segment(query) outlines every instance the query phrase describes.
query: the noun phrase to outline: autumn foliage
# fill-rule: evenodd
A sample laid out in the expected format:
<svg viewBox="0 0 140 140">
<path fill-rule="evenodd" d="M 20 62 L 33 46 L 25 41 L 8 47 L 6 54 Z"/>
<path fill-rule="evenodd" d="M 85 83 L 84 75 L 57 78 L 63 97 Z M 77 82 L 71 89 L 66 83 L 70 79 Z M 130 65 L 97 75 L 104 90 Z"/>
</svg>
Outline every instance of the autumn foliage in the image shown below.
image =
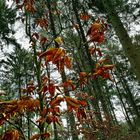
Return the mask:
<svg viewBox="0 0 140 140">
<path fill-rule="evenodd" d="M 71 55 L 67 51 L 64 47 L 63 37 L 59 36 L 51 40 L 52 41 L 51 46 L 45 48 L 45 46 L 50 40 L 46 36 L 42 36 L 39 31 L 33 32 L 30 30 L 28 35 L 30 39 L 31 44 L 30 48 L 32 49 L 34 59 L 34 63 L 36 71 L 34 76 L 37 77 L 37 81 L 28 81 L 26 88 L 21 88 L 22 96 L 20 99 L 16 99 L 11 101 L 5 101 L 1 100 L 0 103 L 1 108 L 0 113 L 0 125 L 2 125 L 6 122 L 10 122 L 11 119 L 19 116 L 23 116 L 27 113 L 34 113 L 38 114 L 35 121 L 36 124 L 40 130 L 39 134 L 35 134 L 29 139 L 31 140 L 40 139 L 38 138 L 46 139 L 52 136 L 49 131 L 45 132 L 42 128 L 45 124 L 49 125 L 53 124 L 62 125 L 61 118 L 64 112 L 61 108 L 62 104 L 66 104 L 67 108 L 66 112 L 68 113 L 73 112 L 78 123 L 77 126 L 81 133 L 87 135 L 85 130 L 80 127 L 90 119 L 92 119 L 90 113 L 87 109 L 89 102 L 93 101 L 90 95 L 81 98 L 77 97 L 71 97 L 69 92 L 79 89 L 81 90 L 88 85 L 89 79 L 94 81 L 99 78 L 113 80 L 110 74 L 114 67 L 115 66 L 109 63 L 109 58 L 103 58 L 103 54 L 101 49 L 99 45 L 105 41 L 105 33 L 107 30 L 107 24 L 102 21 L 97 20 L 92 23 L 87 31 L 87 41 L 89 38 L 89 43 L 94 44 L 94 46 L 89 48 L 89 52 L 92 58 L 97 57 L 97 60 L 94 67 L 92 71 L 88 72 L 84 71 L 79 72 L 77 76 L 75 81 L 67 77 L 66 80 L 57 84 L 51 79 L 50 75 L 41 73 L 49 64 L 53 65 L 61 75 L 66 70 L 73 70 L 73 64 Z M 16 3 L 18 8 L 21 9 L 29 15 L 35 15 L 38 11 L 35 0 L 25 0 L 21 3 L 17 0 Z M 47 32 L 50 25 L 49 26 L 50 22 L 47 13 L 44 17 L 36 18 L 33 22 L 36 26 L 38 28 Z M 22 132 L 16 128 L 12 130 L 8 131 L 2 136 L 2 140 L 18 140 L 23 137 Z M 82 21 L 88 21 L 91 17 L 86 13 L 81 13 L 79 16 Z M 93 125 L 97 124 L 97 129 L 100 129 L 98 124 L 94 123 L 96 122 L 88 121 Z M 44 7 L 46 8 L 46 4 L 41 3 Z M 54 3 L 51 4 L 54 6 Z"/>
</svg>

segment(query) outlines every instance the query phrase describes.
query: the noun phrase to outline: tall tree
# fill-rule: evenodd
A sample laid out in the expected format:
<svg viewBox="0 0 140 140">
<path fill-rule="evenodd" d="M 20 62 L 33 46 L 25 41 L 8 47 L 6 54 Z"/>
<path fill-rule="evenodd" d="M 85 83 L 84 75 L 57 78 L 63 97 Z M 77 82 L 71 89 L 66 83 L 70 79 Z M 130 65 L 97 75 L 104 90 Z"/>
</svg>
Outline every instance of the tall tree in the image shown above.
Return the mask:
<svg viewBox="0 0 140 140">
<path fill-rule="evenodd" d="M 10 44 L 8 43 L 15 45 L 19 47 L 19 45 L 16 40 L 17 39 L 15 39 L 12 37 L 10 36 L 13 35 L 15 32 L 13 28 L 13 26 L 16 20 L 16 9 L 11 7 L 8 7 L 7 3 L 6 5 L 6 1 L 0 0 L 0 22 L 1 20 L 0 25 L 0 32 L 1 48 L 3 48 L 3 41 L 7 43 L 5 44 Z"/>
<path fill-rule="evenodd" d="M 118 36 L 123 48 L 125 52 L 127 57 L 128 57 L 133 69 L 134 70 L 136 75 L 139 82 L 140 84 L 140 75 L 139 71 L 140 67 L 140 61 L 139 63 L 140 57 L 139 53 L 140 53 L 139 45 L 135 45 L 132 43 L 132 39 L 129 37 L 128 33 L 123 24 L 117 13 L 112 1 L 111 0 L 107 1 L 109 0 L 102 0 L 102 3 L 105 9 L 107 15 L 109 19 L 109 20 L 113 26 L 117 36 Z"/>
</svg>

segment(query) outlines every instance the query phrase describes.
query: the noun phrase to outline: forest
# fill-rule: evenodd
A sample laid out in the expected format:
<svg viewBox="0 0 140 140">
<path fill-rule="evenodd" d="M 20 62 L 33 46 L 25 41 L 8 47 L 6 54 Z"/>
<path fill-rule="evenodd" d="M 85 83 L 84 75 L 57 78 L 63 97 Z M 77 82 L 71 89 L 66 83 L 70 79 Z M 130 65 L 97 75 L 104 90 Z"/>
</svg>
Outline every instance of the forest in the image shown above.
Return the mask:
<svg viewBox="0 0 140 140">
<path fill-rule="evenodd" d="M 139 0 L 0 0 L 0 140 L 140 140 L 140 4 Z"/>
</svg>

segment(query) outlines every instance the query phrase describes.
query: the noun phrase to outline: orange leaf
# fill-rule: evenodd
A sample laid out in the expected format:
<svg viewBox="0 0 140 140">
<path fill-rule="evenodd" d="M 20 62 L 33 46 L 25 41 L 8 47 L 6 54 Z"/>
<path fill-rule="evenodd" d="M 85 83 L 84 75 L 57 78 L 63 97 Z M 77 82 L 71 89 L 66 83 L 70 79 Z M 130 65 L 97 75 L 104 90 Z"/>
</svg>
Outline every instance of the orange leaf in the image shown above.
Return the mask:
<svg viewBox="0 0 140 140">
<path fill-rule="evenodd" d="M 94 22 L 89 29 L 87 33 L 87 35 L 90 35 L 94 33 L 94 32 L 98 32 L 102 27 L 102 25 L 98 22 Z"/>
<path fill-rule="evenodd" d="M 38 25 L 42 28 L 43 28 L 47 29 L 48 27 L 48 20 L 45 18 L 38 18 L 40 19 L 36 19 L 36 21 L 35 21 L 37 25 Z"/>
<path fill-rule="evenodd" d="M 64 62 L 67 68 L 70 69 L 72 68 L 72 58 L 67 56 L 64 57 Z"/>
<path fill-rule="evenodd" d="M 91 55 L 93 55 L 95 51 L 95 48 L 89 48 L 89 51 Z"/>
<path fill-rule="evenodd" d="M 99 60 L 98 64 L 99 63 L 103 63 L 109 61 L 109 58 L 106 58 Z"/>
<path fill-rule="evenodd" d="M 59 60 L 61 60 L 61 57 L 63 57 L 65 53 L 65 51 L 60 48 L 59 48 L 55 54 L 54 55 L 52 62 L 54 63 Z"/>
<path fill-rule="evenodd" d="M 114 65 L 104 65 L 103 68 L 107 70 L 112 70 L 114 67 Z"/>
<path fill-rule="evenodd" d="M 100 43 L 104 42 L 104 31 L 106 30 L 103 30 L 103 24 L 97 21 L 93 23 L 89 29 L 87 33 L 87 37 L 89 34 L 89 36 L 91 40 L 91 41 Z"/>
<path fill-rule="evenodd" d="M 80 122 L 81 117 L 82 118 L 85 118 L 86 120 L 87 117 L 84 109 L 79 108 L 77 112 L 77 117 Z"/>
<path fill-rule="evenodd" d="M 48 87 L 46 85 L 42 87 L 40 91 L 38 91 L 38 94 L 44 93 L 43 94 L 48 90 Z"/>
<path fill-rule="evenodd" d="M 85 72 L 80 72 L 79 77 L 80 87 L 83 88 L 83 86 L 87 84 L 88 79 L 87 78 L 89 77 L 86 77 L 90 75 Z"/>
<path fill-rule="evenodd" d="M 58 115 L 60 115 L 60 108 L 57 106 L 55 106 L 53 110 L 53 114 Z"/>
<path fill-rule="evenodd" d="M 7 131 L 3 137 L 2 140 L 19 140 L 19 132 L 16 130 L 9 130 L 11 131 Z"/>
<path fill-rule="evenodd" d="M 30 139 L 31 140 L 39 140 L 39 139 L 41 135 L 42 134 L 37 134 L 33 135 Z"/>
<path fill-rule="evenodd" d="M 53 122 L 53 115 L 49 114 L 46 119 L 46 121 L 49 125 L 50 124 Z"/>
<path fill-rule="evenodd" d="M 48 55 L 53 55 L 57 52 L 58 48 L 50 48 L 48 49 L 44 52 L 39 55 L 39 59 L 40 58 L 44 57 Z"/>
<path fill-rule="evenodd" d="M 42 136 L 44 138 L 49 138 L 50 137 L 50 133 L 46 132 L 45 133 L 37 134 L 33 135 L 30 139 L 31 140 L 40 140 L 38 139 Z"/>
<path fill-rule="evenodd" d="M 61 86 L 68 88 L 70 88 L 70 90 L 75 90 L 75 85 L 74 85 L 72 80 L 69 79 L 63 83 L 62 84 Z"/>
<path fill-rule="evenodd" d="M 61 102 L 64 101 L 64 98 L 60 97 L 57 97 L 50 102 L 51 107 L 54 107 L 60 105 Z"/>
<path fill-rule="evenodd" d="M 85 72 L 80 72 L 79 76 L 82 77 L 86 77 L 88 74 Z"/>
<path fill-rule="evenodd" d="M 102 53 L 100 49 L 101 48 L 96 48 L 96 52 L 97 51 L 99 56 L 102 57 Z"/>
<path fill-rule="evenodd" d="M 49 138 L 51 134 L 47 132 L 40 135 L 44 136 L 42 137 L 45 138 Z"/>
<path fill-rule="evenodd" d="M 87 106 L 87 102 L 83 100 L 80 100 L 78 101 L 81 106 L 86 107 Z"/>
<path fill-rule="evenodd" d="M 53 123 L 51 122 L 58 123 L 60 126 L 60 123 L 57 116 L 56 116 L 49 114 L 47 117 L 46 122 L 49 124 Z"/>
<path fill-rule="evenodd" d="M 79 106 L 80 105 L 78 100 L 70 97 L 69 96 L 65 96 L 65 99 L 68 105 L 75 108 L 75 107 L 78 108 Z"/>
<path fill-rule="evenodd" d="M 46 37 L 41 37 L 40 42 L 43 47 L 48 40 Z"/>
<path fill-rule="evenodd" d="M 50 83 L 48 86 L 48 90 L 52 98 L 53 95 L 54 97 L 55 91 L 55 87 L 53 83 Z"/>
<path fill-rule="evenodd" d="M 36 39 L 39 39 L 39 34 L 37 33 L 33 33 L 32 36 L 33 38 L 35 35 Z"/>
<path fill-rule="evenodd" d="M 89 20 L 90 17 L 91 16 L 86 13 L 82 13 L 80 16 L 80 20 L 81 18 L 84 22 L 85 21 Z"/>
</svg>

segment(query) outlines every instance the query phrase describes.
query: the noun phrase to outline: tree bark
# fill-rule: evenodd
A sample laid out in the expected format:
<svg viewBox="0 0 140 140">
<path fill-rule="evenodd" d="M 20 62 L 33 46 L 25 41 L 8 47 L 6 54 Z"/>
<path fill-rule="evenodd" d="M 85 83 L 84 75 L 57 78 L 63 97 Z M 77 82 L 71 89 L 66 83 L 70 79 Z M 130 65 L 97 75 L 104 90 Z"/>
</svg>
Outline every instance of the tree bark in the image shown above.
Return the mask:
<svg viewBox="0 0 140 140">
<path fill-rule="evenodd" d="M 102 0 L 102 3 L 107 13 L 107 15 L 109 19 L 109 20 L 114 28 L 115 32 L 119 39 L 121 44 L 122 44 L 123 49 L 125 52 L 126 56 L 127 56 L 136 75 L 137 79 L 140 85 L 140 48 L 139 46 L 135 46 L 132 42 L 131 38 L 129 37 L 128 33 L 124 27 L 124 26 L 119 17 L 116 11 L 114 6 L 113 5 L 111 0 Z"/>
</svg>

